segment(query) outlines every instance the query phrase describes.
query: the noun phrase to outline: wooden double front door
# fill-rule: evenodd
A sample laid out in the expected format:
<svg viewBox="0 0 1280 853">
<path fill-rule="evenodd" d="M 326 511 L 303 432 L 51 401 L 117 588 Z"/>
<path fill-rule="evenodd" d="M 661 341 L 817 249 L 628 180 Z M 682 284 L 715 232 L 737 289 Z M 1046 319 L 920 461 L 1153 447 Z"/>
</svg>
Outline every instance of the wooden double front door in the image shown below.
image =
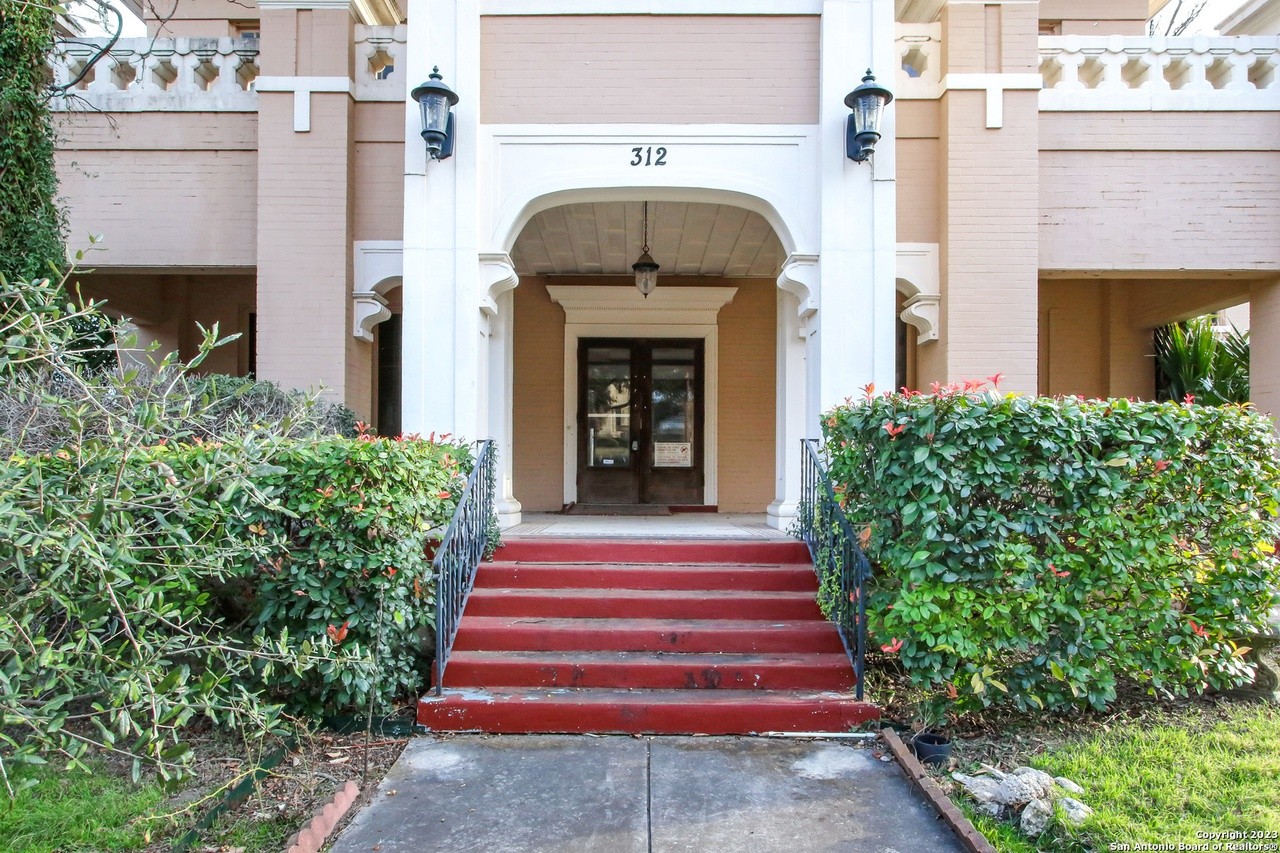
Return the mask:
<svg viewBox="0 0 1280 853">
<path fill-rule="evenodd" d="M 703 501 L 704 469 L 704 340 L 662 339 L 582 339 L 579 344 L 578 459 L 578 504 L 702 505 Z"/>
</svg>

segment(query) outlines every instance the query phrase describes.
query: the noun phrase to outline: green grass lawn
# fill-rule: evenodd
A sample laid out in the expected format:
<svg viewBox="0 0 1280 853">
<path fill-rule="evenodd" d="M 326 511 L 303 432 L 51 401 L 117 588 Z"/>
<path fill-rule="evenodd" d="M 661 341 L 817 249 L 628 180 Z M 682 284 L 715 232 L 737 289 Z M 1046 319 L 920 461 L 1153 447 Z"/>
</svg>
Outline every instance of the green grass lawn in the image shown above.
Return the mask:
<svg viewBox="0 0 1280 853">
<path fill-rule="evenodd" d="M 1081 784 L 1087 792 L 1081 798 L 1097 812 L 1083 828 L 1072 832 L 1054 830 L 1032 846 L 999 822 L 980 817 L 975 823 L 1002 853 L 1024 853 L 1031 850 L 1068 851 L 1105 848 L 1112 843 L 1205 843 L 1197 832 L 1230 831 L 1280 832 L 1280 708 L 1251 704 L 1221 704 L 1211 714 L 1197 708 L 1116 722 L 1095 733 L 1071 739 L 1029 759 L 1028 763 L 1055 775 L 1065 776 Z"/>
<path fill-rule="evenodd" d="M 151 849 L 166 849 L 192 826 L 201 813 L 223 795 L 221 790 L 198 802 L 176 806 L 170 798 L 174 792 L 151 780 L 138 784 L 101 766 L 91 774 L 48 766 L 20 769 L 14 779 L 37 778 L 40 783 L 19 793 L 11 808 L 0 800 L 0 850 L 4 853 L 113 853 Z M 238 811 L 222 815 L 192 848 L 198 850 L 210 843 L 222 848 L 255 851 L 278 850 L 299 825 L 296 815 L 283 813 L 259 820 Z"/>
<path fill-rule="evenodd" d="M 0 849 L 12 853 L 79 853 L 141 850 L 148 842 L 148 830 L 165 828 L 142 818 L 153 813 L 166 799 L 166 791 L 156 783 L 135 784 L 105 772 L 88 773 L 62 770 L 49 766 L 19 770 L 19 778 L 38 778 L 40 783 L 19 793 L 11 807 L 6 803 L 0 804 Z"/>
</svg>

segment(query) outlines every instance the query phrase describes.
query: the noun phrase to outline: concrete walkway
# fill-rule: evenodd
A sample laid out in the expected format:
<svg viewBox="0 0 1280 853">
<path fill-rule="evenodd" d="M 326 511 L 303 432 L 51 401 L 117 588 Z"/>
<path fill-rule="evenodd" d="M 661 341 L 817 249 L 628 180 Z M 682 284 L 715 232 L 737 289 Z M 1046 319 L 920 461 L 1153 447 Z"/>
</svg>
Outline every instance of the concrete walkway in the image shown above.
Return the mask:
<svg viewBox="0 0 1280 853">
<path fill-rule="evenodd" d="M 554 513 L 524 513 L 522 523 L 503 532 L 504 539 L 518 539 L 522 537 L 547 538 L 551 537 L 620 539 L 627 538 L 675 539 L 787 540 L 791 538 L 784 532 L 769 527 L 763 514 L 684 513 L 665 516 L 611 516 L 565 515 Z"/>
<path fill-rule="evenodd" d="M 725 737 L 660 737 L 540 735 L 460 736 L 412 740 L 368 805 L 334 843 L 331 853 L 402 853 L 428 851 L 484 851 L 488 853 L 666 853 L 691 850 L 698 853 L 846 851 L 865 853 L 957 853 L 962 849 L 950 831 L 917 796 L 896 764 L 876 760 L 870 750 L 839 741 Z"/>
</svg>

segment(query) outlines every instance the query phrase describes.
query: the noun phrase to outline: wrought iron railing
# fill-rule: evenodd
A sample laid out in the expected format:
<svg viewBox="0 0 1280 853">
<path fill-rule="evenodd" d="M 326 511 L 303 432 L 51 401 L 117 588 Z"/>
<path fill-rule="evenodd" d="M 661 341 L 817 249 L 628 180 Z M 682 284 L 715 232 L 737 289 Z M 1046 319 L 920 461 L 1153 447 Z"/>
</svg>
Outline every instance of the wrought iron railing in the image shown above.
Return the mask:
<svg viewBox="0 0 1280 853">
<path fill-rule="evenodd" d="M 477 569 L 486 552 L 495 528 L 494 501 L 496 449 L 492 440 L 479 442 L 474 466 L 458 504 L 433 558 L 433 574 L 436 581 L 436 611 L 435 620 L 436 648 L 434 688 L 438 696 L 442 691 L 445 670 L 467 600 L 474 584 Z"/>
<path fill-rule="evenodd" d="M 819 579 L 819 597 L 823 610 L 838 629 L 856 676 L 856 698 L 862 700 L 864 692 L 866 641 L 866 613 L 865 584 L 870 575 L 870 565 L 843 509 L 839 503 L 822 459 L 818 440 L 802 439 L 802 485 L 798 519 L 799 537 L 808 545 Z"/>
</svg>

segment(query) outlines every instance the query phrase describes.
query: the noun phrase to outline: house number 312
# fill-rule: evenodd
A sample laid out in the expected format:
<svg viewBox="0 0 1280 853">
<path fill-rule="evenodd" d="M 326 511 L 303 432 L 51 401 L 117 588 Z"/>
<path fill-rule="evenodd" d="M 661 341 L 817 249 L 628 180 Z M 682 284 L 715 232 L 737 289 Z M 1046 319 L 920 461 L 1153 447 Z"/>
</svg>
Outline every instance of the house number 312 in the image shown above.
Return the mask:
<svg viewBox="0 0 1280 853">
<path fill-rule="evenodd" d="M 665 166 L 668 150 L 664 147 L 658 147 L 649 146 L 645 147 L 632 147 L 631 152 L 633 156 L 630 166 Z"/>
</svg>

